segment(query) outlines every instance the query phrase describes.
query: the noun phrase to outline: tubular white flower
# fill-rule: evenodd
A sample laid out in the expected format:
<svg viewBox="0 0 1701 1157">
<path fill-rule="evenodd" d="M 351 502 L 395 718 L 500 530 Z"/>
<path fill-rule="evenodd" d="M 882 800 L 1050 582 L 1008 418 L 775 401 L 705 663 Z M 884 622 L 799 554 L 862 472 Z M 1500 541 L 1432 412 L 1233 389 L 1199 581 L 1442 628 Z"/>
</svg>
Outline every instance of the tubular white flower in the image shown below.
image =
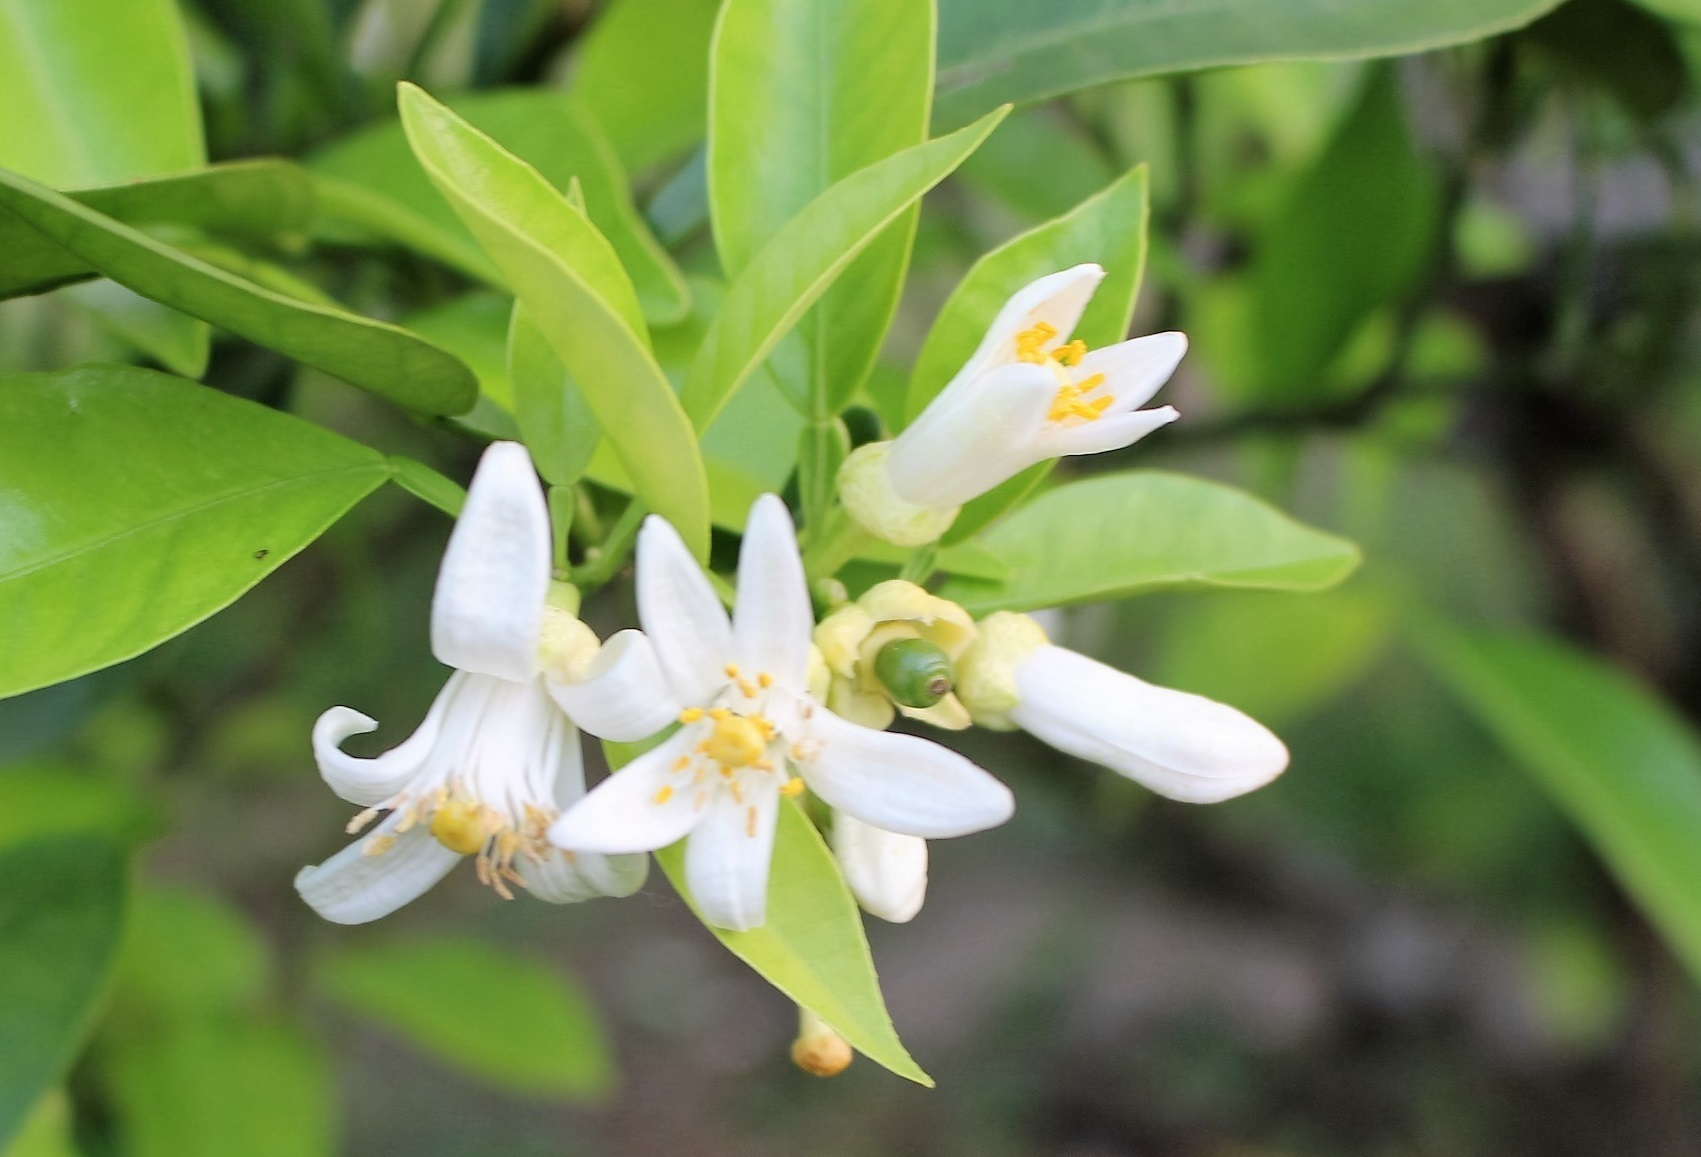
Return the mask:
<svg viewBox="0 0 1701 1157">
<path fill-rule="evenodd" d="M 1020 727 L 1053 747 L 1118 772 L 1169 798 L 1192 803 L 1221 802 L 1265 785 L 1287 768 L 1288 750 L 1274 734 L 1238 710 L 1197 695 L 1159 687 L 1049 642 L 1030 617 L 1002 611 L 981 622 L 981 634 L 960 664 L 959 693 L 978 723 L 994 727 Z"/>
<path fill-rule="evenodd" d="M 839 811 L 896 832 L 917 836 L 961 835 L 1003 823 L 1014 809 L 1009 790 L 969 760 L 923 739 L 872 731 L 838 718 L 808 694 L 813 618 L 790 516 L 778 498 L 767 494 L 752 507 L 741 552 L 737 608 L 730 622 L 705 575 L 669 523 L 652 516 L 638 539 L 638 611 L 646 635 L 652 640 L 666 687 L 656 690 L 682 703 L 679 732 L 604 781 L 556 821 L 548 835 L 558 846 L 581 853 L 621 853 L 658 849 L 686 837 L 686 881 L 704 918 L 720 927 L 743 931 L 763 923 L 774 830 L 781 799 L 809 787 Z"/>
<path fill-rule="evenodd" d="M 1041 278 L 1015 294 L 1000 312 L 976 352 L 919 417 L 891 443 L 859 448 L 840 473 L 841 495 L 852 515 L 871 531 L 901 545 L 919 545 L 914 536 L 934 530 L 926 515 L 948 522 L 956 508 L 1030 466 L 1060 456 L 1094 453 L 1124 447 L 1180 416 L 1172 407 L 1140 410 L 1171 374 L 1188 347 L 1183 333 L 1160 333 L 1092 351 L 1069 337 L 1105 272 L 1095 264 L 1084 264 Z"/>
<path fill-rule="evenodd" d="M 596 637 L 563 610 L 546 604 L 550 581 L 550 530 L 545 502 L 523 446 L 497 442 L 485 452 L 446 550 L 432 607 L 433 653 L 456 668 L 411 738 L 371 760 L 347 755 L 339 747 L 349 736 L 376 730 L 376 720 L 343 706 L 325 711 L 313 729 L 313 749 L 323 777 L 339 796 L 366 809 L 350 826 L 351 835 L 385 812 L 374 830 L 321 865 L 302 869 L 295 881 L 300 895 L 326 919 L 359 924 L 386 915 L 427 891 L 465 856 L 474 856 L 480 879 L 506 898 L 515 884 L 550 902 L 565 903 L 602 895 L 627 895 L 642 884 L 648 865 L 645 857 L 565 856 L 544 838 L 549 822 L 585 793 L 578 730 L 552 699 L 541 672 L 555 676 L 597 667 Z M 634 649 L 626 644 L 602 667 L 622 669 Z M 621 715 L 630 728 L 634 708 Z"/>
</svg>

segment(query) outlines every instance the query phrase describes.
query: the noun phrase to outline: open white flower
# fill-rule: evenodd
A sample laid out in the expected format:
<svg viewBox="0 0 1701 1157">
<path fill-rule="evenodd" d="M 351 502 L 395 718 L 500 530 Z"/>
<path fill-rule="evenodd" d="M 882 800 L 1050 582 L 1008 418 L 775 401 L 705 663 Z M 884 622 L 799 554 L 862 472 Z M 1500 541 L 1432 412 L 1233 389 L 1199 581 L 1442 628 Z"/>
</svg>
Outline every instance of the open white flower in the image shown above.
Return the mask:
<svg viewBox="0 0 1701 1157">
<path fill-rule="evenodd" d="M 1124 447 L 1180 416 L 1173 408 L 1139 409 L 1165 383 L 1187 349 L 1186 336 L 1175 331 L 1151 335 L 1092 350 L 1070 336 L 1105 272 L 1097 264 L 1084 264 L 1037 279 L 1014 295 L 1001 310 L 974 355 L 914 422 L 893 441 L 862 446 L 848 458 L 839 475 L 840 493 L 849 512 L 870 531 L 898 545 L 922 545 L 944 532 L 960 506 L 1030 466 L 1061 456 L 1097 453 Z"/>
<path fill-rule="evenodd" d="M 1003 731 L 1019 727 L 1059 750 L 1114 770 L 1165 796 L 1185 802 L 1210 803 L 1233 798 L 1269 783 L 1287 767 L 1288 751 L 1275 735 L 1240 711 L 1197 695 L 1158 687 L 1072 651 L 1051 644 L 1039 624 L 1026 615 L 1000 611 L 979 622 L 979 635 L 958 666 L 958 693 L 978 724 Z"/>
<path fill-rule="evenodd" d="M 774 830 L 782 797 L 808 788 L 838 811 L 889 831 L 930 838 L 968 834 L 1002 823 L 1014 809 L 1009 789 L 967 759 L 924 739 L 870 730 L 840 718 L 816 701 L 807 691 L 813 618 L 790 516 L 778 498 L 768 494 L 753 505 L 739 559 L 737 608 L 730 622 L 706 576 L 669 523 L 652 516 L 640 532 L 637 550 L 638 614 L 666 678 L 650 694 L 676 706 L 681 730 L 600 784 L 552 825 L 549 836 L 558 846 L 583 852 L 623 853 L 658 849 L 688 837 L 685 860 L 687 883 L 705 919 L 720 927 L 744 931 L 763 923 Z"/>
<path fill-rule="evenodd" d="M 552 689 L 573 697 L 579 689 L 562 681 L 597 671 L 615 671 L 610 687 L 657 667 L 642 639 L 622 639 L 599 654 L 595 636 L 567 610 L 550 604 L 550 526 L 545 502 L 525 449 L 514 443 L 496 443 L 482 458 L 442 561 L 432 608 L 432 647 L 437 659 L 456 669 L 411 738 L 371 760 L 347 755 L 339 747 L 349 736 L 377 729 L 376 720 L 343 706 L 323 713 L 313 730 L 313 749 L 324 779 L 339 796 L 366 809 L 350 826 L 351 835 L 384 814 L 372 832 L 320 865 L 301 870 L 295 881 L 299 893 L 322 916 L 339 923 L 361 923 L 385 916 L 425 892 L 466 856 L 475 856 L 479 878 L 507 898 L 515 884 L 550 902 L 565 903 L 603 895 L 628 895 L 642 885 L 648 868 L 645 857 L 566 856 L 544 838 L 554 817 L 585 793 L 578 731 L 550 696 Z M 667 716 L 634 719 L 631 704 L 600 712 L 601 692 L 586 697 L 587 710 L 603 728 L 635 738 L 665 724 Z"/>
</svg>

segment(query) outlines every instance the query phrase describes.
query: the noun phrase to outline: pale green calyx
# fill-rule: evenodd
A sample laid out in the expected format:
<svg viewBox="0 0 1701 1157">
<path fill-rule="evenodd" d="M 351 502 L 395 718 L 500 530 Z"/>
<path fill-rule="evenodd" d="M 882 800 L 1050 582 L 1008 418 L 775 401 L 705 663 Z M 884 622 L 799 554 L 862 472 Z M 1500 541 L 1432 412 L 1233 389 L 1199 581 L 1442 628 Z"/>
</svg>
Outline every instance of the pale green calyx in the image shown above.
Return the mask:
<svg viewBox="0 0 1701 1157">
<path fill-rule="evenodd" d="M 1017 668 L 1028 655 L 1049 641 L 1042 627 L 1028 615 L 1011 612 L 997 612 L 978 622 L 979 635 L 956 663 L 957 678 L 956 693 L 976 724 L 996 730 L 1014 730 L 1018 726 L 1009 716 L 1021 701 L 1016 679 Z"/>
<path fill-rule="evenodd" d="M 539 663 L 544 674 L 564 683 L 576 683 L 585 679 L 602 645 L 593 630 L 586 625 L 572 612 L 558 605 L 553 597 L 544 609 L 539 641 Z M 577 591 L 565 584 L 555 584 L 575 593 L 573 601 L 577 602 Z"/>
<path fill-rule="evenodd" d="M 877 442 L 859 447 L 848 456 L 836 476 L 840 498 L 851 517 L 873 535 L 897 546 L 914 547 L 937 541 L 955 520 L 960 507 L 955 506 L 939 509 L 915 504 L 901 497 L 893 488 L 887 467 L 892 442 Z"/>
</svg>

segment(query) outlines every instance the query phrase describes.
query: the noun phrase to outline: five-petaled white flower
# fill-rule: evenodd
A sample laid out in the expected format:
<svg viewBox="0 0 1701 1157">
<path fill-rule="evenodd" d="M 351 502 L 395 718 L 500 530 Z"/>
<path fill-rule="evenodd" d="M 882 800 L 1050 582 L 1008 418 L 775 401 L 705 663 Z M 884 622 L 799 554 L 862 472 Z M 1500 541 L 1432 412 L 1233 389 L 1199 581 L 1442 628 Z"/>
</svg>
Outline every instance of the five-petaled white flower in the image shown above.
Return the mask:
<svg viewBox="0 0 1701 1157">
<path fill-rule="evenodd" d="M 774 832 L 782 797 L 799 793 L 805 785 L 832 807 L 884 830 L 930 838 L 958 836 L 992 827 L 1011 816 L 1014 801 L 1006 787 L 965 757 L 921 738 L 870 730 L 840 718 L 812 698 L 806 689 L 813 617 L 790 515 L 777 497 L 766 495 L 751 510 L 740 555 L 736 610 L 730 623 L 713 588 L 671 525 L 654 515 L 643 525 L 636 550 L 638 614 L 666 677 L 650 694 L 677 707 L 680 730 L 599 785 L 551 826 L 550 839 L 577 852 L 619 853 L 655 850 L 686 837 L 686 881 L 704 919 L 720 927 L 742 931 L 763 923 Z"/>
<path fill-rule="evenodd" d="M 1269 783 L 1288 766 L 1288 750 L 1274 734 L 1238 710 L 1201 696 L 1155 686 L 1076 652 L 1051 644 L 1041 626 L 1027 615 L 1000 611 L 979 622 L 979 634 L 959 664 L 957 692 L 979 725 L 1007 731 L 1019 727 L 1061 751 L 1109 767 L 1160 794 L 1183 802 L 1211 803 L 1233 798 Z"/>
<path fill-rule="evenodd" d="M 415 733 L 392 751 L 371 759 L 352 757 L 339 748 L 347 737 L 376 729 L 376 720 L 343 706 L 324 712 L 313 729 L 312 744 L 322 775 L 339 797 L 366 808 L 349 827 L 352 834 L 386 812 L 374 831 L 321 864 L 299 872 L 295 886 L 306 901 L 327 920 L 353 924 L 380 918 L 423 894 L 465 856 L 475 856 L 479 878 L 507 898 L 515 884 L 550 902 L 566 903 L 603 895 L 626 896 L 643 884 L 648 860 L 640 856 L 563 855 L 544 838 L 549 824 L 585 791 L 578 729 L 552 698 L 551 691 L 570 701 L 578 690 L 570 681 L 596 674 L 607 687 L 654 680 L 655 664 L 647 644 L 636 632 L 624 632 L 599 653 L 595 636 L 568 611 L 548 604 L 551 584 L 550 522 L 527 451 L 516 443 L 494 443 L 483 455 L 442 561 L 432 607 L 432 649 L 439 661 L 456 668 Z M 603 731 L 635 738 L 665 724 L 649 701 L 598 713 L 605 697 L 594 693 L 584 705 Z"/>
<path fill-rule="evenodd" d="M 1159 333 L 1092 350 L 1070 336 L 1105 273 L 1097 264 L 1084 264 L 1040 278 L 1016 293 L 1000 311 L 976 352 L 930 404 L 894 441 L 866 444 L 848 457 L 838 476 L 841 496 L 851 514 L 870 531 L 898 545 L 921 545 L 938 537 L 950 524 L 960 506 L 1030 466 L 1061 456 L 1097 453 L 1124 447 L 1179 417 L 1172 407 L 1138 410 L 1168 379 L 1188 347 L 1180 332 Z"/>
</svg>

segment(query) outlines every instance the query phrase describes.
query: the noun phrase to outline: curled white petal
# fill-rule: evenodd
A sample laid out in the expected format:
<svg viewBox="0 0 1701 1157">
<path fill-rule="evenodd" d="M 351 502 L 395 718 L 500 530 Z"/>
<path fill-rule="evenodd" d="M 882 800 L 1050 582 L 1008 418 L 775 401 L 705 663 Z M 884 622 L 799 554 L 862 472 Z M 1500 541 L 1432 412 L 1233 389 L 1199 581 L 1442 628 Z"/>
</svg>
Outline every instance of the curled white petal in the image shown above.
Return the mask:
<svg viewBox="0 0 1701 1157">
<path fill-rule="evenodd" d="M 986 771 L 959 754 L 927 740 L 903 734 L 874 731 L 842 719 L 819 705 L 811 705 L 802 726 L 803 736 L 793 753 L 796 768 L 809 787 L 830 805 L 865 822 L 890 831 L 929 838 L 960 836 L 993 827 L 1010 818 L 1015 804 L 1009 789 Z"/>
<path fill-rule="evenodd" d="M 538 641 L 551 572 L 550 525 L 545 499 L 525 448 L 517 443 L 497 442 L 485 450 L 443 557 L 432 604 L 431 631 L 433 654 L 447 666 L 515 681 L 531 680 L 538 668 Z"/>
<path fill-rule="evenodd" d="M 727 683 L 723 667 L 733 656 L 732 629 L 724 608 L 704 573 L 671 524 L 657 516 L 647 518 L 638 536 L 636 592 L 640 620 L 676 697 L 690 706 L 706 702 Z"/>
<path fill-rule="evenodd" d="M 1021 700 L 1010 715 L 1019 726 L 1057 749 L 1116 770 L 1163 795 L 1186 802 L 1207 803 L 1229 799 L 1269 783 L 1287 767 L 1288 751 L 1276 736 L 1240 711 L 1197 695 L 1158 687 L 1071 651 L 1047 644 L 1032 651 L 1015 671 Z"/>
<path fill-rule="evenodd" d="M 1103 373 L 1106 380 L 1104 388 L 1116 399 L 1107 416 L 1129 411 L 1147 402 L 1169 378 L 1187 351 L 1188 343 L 1185 333 L 1169 331 L 1136 338 L 1089 351 L 1076 369 L 1077 377 L 1084 378 Z"/>
<path fill-rule="evenodd" d="M 690 752 L 698 735 L 687 728 L 602 781 L 551 825 L 548 838 L 557 846 L 574 852 L 627 853 L 652 851 L 673 844 L 694 828 L 704 815 L 695 793 L 674 784 L 673 766 L 679 758 Z"/>
<path fill-rule="evenodd" d="M 370 834 L 343 849 L 322 864 L 302 869 L 295 878 L 295 887 L 304 900 L 323 918 L 339 924 L 360 924 L 384 917 L 415 899 L 441 880 L 462 857 L 433 839 L 425 829 L 417 827 L 396 836 L 400 816 L 391 815 Z"/>
<path fill-rule="evenodd" d="M 926 841 L 918 837 L 891 832 L 869 825 L 842 811 L 834 814 L 831 844 L 847 883 L 862 907 L 877 917 L 895 923 L 910 922 L 923 906 L 927 887 L 928 855 Z"/>
<path fill-rule="evenodd" d="M 579 726 L 597 737 L 621 742 L 639 741 L 663 729 L 675 719 L 684 705 L 675 698 L 648 637 L 637 631 L 624 629 L 609 638 L 592 661 L 583 680 L 574 683 L 546 678 L 547 689 L 558 705 Z"/>
<path fill-rule="evenodd" d="M 375 731 L 379 724 L 368 715 L 343 706 L 330 708 L 318 718 L 312 732 L 312 748 L 323 779 L 340 798 L 364 807 L 377 806 L 392 798 L 425 772 L 444 735 L 446 720 L 468 677 L 458 671 L 444 684 L 422 723 L 408 739 L 386 753 L 373 758 L 354 757 L 343 752 L 340 745 L 351 736 Z"/>
<path fill-rule="evenodd" d="M 773 494 L 760 496 L 751 507 L 740 552 L 737 605 L 734 616 L 734 632 L 740 661 L 748 672 L 766 672 L 789 691 L 803 690 L 814 618 L 792 519 L 783 502 Z"/>
<path fill-rule="evenodd" d="M 685 872 L 688 888 L 704 920 L 717 927 L 741 932 L 761 925 L 765 919 L 767 889 L 779 803 L 779 776 L 745 777 L 741 800 L 728 791 L 717 791 L 707 806 L 701 822 L 691 832 L 686 843 Z"/>
</svg>

